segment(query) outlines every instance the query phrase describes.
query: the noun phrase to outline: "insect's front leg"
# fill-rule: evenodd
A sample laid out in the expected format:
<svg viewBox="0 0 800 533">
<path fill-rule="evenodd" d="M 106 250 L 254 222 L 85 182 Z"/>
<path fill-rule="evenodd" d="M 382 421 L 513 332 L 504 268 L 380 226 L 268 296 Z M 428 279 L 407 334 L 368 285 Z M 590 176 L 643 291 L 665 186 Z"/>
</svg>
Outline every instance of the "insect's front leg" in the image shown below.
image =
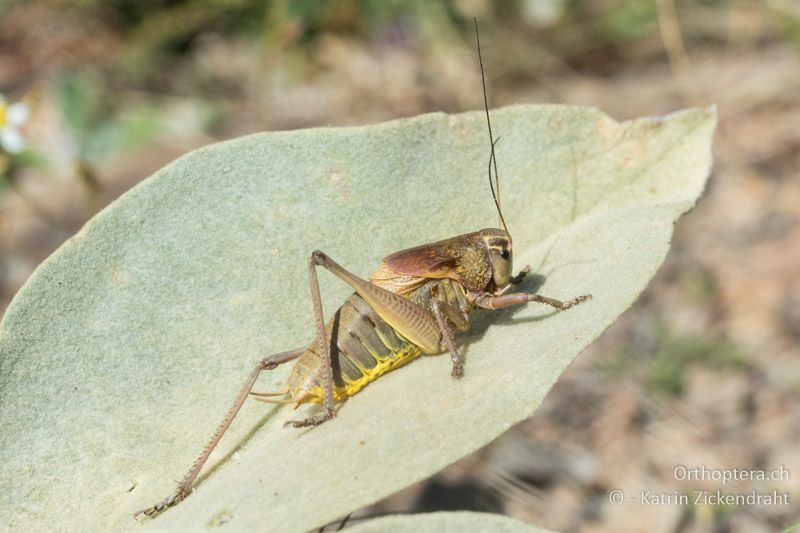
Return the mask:
<svg viewBox="0 0 800 533">
<path fill-rule="evenodd" d="M 479 307 L 487 309 L 494 310 L 525 303 L 532 302 L 544 303 L 553 307 L 559 310 L 565 310 L 577 304 L 592 298 L 592 294 L 585 294 L 572 299 L 566 302 L 536 294 L 524 293 L 513 293 L 496 296 L 485 293 L 476 298 L 475 302 Z"/>
<path fill-rule="evenodd" d="M 530 273 L 530 265 L 526 265 L 517 275 L 511 277 L 509 280 L 510 285 L 516 285 L 522 282 L 526 276 Z"/>
</svg>

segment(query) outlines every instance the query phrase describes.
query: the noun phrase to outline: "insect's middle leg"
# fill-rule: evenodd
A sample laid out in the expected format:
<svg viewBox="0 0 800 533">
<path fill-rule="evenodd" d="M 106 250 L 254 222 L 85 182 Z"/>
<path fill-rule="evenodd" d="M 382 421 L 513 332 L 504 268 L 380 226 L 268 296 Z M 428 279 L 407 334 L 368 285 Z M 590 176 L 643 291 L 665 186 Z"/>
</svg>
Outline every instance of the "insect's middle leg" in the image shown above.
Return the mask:
<svg viewBox="0 0 800 533">
<path fill-rule="evenodd" d="M 460 331 L 465 331 L 469 326 L 468 316 L 456 309 L 448 303 L 437 300 L 433 300 L 431 305 L 433 313 L 441 332 L 442 337 L 451 355 L 452 367 L 451 376 L 458 378 L 463 377 L 463 369 L 464 361 L 463 357 L 459 351 L 454 339 L 453 332 L 448 323 L 448 319 Z"/>
</svg>

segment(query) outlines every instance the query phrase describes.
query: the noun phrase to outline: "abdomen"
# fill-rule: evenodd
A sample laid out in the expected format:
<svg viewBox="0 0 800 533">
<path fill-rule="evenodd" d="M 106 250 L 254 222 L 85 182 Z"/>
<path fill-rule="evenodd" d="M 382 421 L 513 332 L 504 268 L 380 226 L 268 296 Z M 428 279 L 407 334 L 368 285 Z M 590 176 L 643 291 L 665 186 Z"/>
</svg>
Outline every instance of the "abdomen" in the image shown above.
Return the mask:
<svg viewBox="0 0 800 533">
<path fill-rule="evenodd" d="M 367 384 L 386 372 L 404 364 L 421 354 L 421 349 L 400 336 L 357 294 L 352 294 L 326 325 L 326 332 L 331 349 L 334 385 L 334 400 L 340 401 L 358 392 Z M 320 353 L 317 338 L 311 344 L 296 363 L 288 379 L 288 384 L 291 395 L 298 403 L 322 401 L 324 397 L 322 357 Z"/>
</svg>

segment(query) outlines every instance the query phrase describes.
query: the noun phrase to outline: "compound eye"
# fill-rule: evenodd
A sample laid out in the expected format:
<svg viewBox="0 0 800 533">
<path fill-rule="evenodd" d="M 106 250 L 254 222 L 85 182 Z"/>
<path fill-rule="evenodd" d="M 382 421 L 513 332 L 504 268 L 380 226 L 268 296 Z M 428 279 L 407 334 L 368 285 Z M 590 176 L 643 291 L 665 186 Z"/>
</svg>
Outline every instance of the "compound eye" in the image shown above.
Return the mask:
<svg viewBox="0 0 800 533">
<path fill-rule="evenodd" d="M 506 249 L 505 249 L 500 252 L 500 256 L 504 259 L 508 259 L 510 255 L 509 251 Z"/>
</svg>

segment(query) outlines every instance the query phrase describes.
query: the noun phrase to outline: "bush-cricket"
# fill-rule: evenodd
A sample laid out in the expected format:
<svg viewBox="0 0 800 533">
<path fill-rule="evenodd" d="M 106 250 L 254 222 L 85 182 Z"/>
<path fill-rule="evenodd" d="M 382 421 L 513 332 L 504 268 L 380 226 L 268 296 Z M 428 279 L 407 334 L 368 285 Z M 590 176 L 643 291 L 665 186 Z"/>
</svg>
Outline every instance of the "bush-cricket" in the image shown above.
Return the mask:
<svg viewBox="0 0 800 533">
<path fill-rule="evenodd" d="M 508 292 L 509 288 L 522 280 L 528 271 L 527 267 L 512 276 L 512 240 L 501 209 L 499 180 L 477 24 L 475 20 L 476 37 L 490 147 L 488 170 L 490 187 L 502 228 L 489 228 L 397 252 L 387 256 L 367 280 L 359 278 L 321 251 L 314 251 L 307 262 L 317 335 L 307 346 L 265 357 L 254 368 L 212 438 L 171 495 L 134 515 L 152 515 L 174 505 L 186 497 L 206 461 L 249 396 L 264 402 L 300 405 L 309 402 L 321 403 L 321 409 L 309 418 L 288 421 L 285 425 L 296 427 L 315 426 L 333 418 L 339 405 L 381 375 L 423 354 L 450 353 L 453 378 L 462 377 L 464 362 L 453 335 L 470 328 L 470 313 L 476 308 L 493 310 L 530 302 L 540 302 L 562 311 L 592 297 L 586 294 L 564 302 L 537 294 Z M 326 324 L 324 319 L 317 275 L 318 266 L 326 269 L 356 290 Z M 261 371 L 273 369 L 288 361 L 296 361 L 289 375 L 285 389 L 277 392 L 252 392 Z"/>
</svg>

